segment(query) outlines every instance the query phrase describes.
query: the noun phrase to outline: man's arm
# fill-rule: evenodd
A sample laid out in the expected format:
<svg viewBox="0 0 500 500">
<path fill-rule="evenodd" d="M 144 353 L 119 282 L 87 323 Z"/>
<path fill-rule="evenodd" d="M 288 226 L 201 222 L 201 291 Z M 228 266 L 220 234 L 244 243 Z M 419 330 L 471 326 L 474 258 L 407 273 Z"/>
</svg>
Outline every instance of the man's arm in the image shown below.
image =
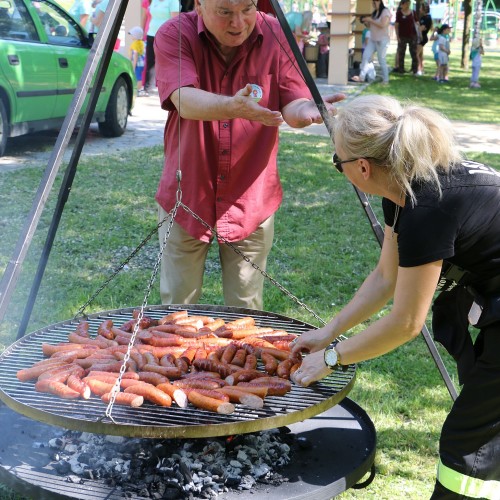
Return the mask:
<svg viewBox="0 0 500 500">
<path fill-rule="evenodd" d="M 260 122 L 267 126 L 279 126 L 284 122 L 280 111 L 273 111 L 260 105 L 250 97 L 251 90 L 251 86 L 247 85 L 246 87 L 239 91 L 233 96 L 226 96 L 214 94 L 203 90 L 191 87 L 182 87 L 172 92 L 170 99 L 182 118 L 186 119 L 206 121 L 212 121 L 239 118 Z"/>
<path fill-rule="evenodd" d="M 313 99 L 301 98 L 293 101 L 286 105 L 282 110 L 283 117 L 285 121 L 290 127 L 297 128 L 302 128 L 310 125 L 314 123 L 318 124 L 323 122 L 323 119 Z M 335 116 L 336 110 L 332 103 L 338 102 L 344 99 L 345 95 L 340 93 L 327 96 L 323 98 L 328 112 L 330 116 Z"/>
</svg>

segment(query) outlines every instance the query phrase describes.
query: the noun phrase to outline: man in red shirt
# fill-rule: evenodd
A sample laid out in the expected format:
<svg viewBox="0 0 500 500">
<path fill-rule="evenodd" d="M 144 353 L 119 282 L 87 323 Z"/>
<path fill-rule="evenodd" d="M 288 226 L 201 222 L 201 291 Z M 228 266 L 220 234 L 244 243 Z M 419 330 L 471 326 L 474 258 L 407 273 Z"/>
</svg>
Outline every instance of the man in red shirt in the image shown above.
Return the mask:
<svg viewBox="0 0 500 500">
<path fill-rule="evenodd" d="M 157 64 L 157 84 L 162 107 L 169 111 L 164 137 L 165 165 L 156 196 L 160 220 L 174 207 L 178 190 L 177 169 L 182 172 L 181 189 L 183 203 L 264 270 L 273 239 L 274 215 L 282 200 L 282 191 L 277 165 L 279 127 L 284 121 L 294 128 L 322 122 L 321 116 L 300 74 L 278 21 L 271 16 L 258 12 L 252 0 L 195 0 L 195 10 L 165 23 L 154 38 Z M 205 260 L 213 234 L 188 213 L 181 208 L 177 213 L 162 260 L 160 290 L 163 303 L 196 303 L 201 294 Z M 262 309 L 263 276 L 225 244 L 219 244 L 225 305 Z M 333 114 L 333 103 L 343 98 L 342 94 L 326 97 L 328 109 Z M 258 85 L 263 94 L 259 101 L 253 98 L 251 84 Z M 164 223 L 159 232 L 161 244 L 165 235 Z"/>
</svg>

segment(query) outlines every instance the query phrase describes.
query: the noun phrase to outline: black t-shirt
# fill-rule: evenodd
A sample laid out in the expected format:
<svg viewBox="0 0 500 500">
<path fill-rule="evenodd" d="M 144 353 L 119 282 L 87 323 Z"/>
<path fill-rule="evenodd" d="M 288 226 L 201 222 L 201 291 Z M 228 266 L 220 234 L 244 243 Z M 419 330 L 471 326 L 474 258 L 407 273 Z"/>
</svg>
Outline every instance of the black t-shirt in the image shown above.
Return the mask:
<svg viewBox="0 0 500 500">
<path fill-rule="evenodd" d="M 421 32 L 421 34 L 422 38 L 420 43 L 421 45 L 425 45 L 428 41 L 428 33 L 431 28 L 433 23 L 432 18 L 429 14 L 425 14 L 427 15 L 422 16 L 419 21 L 420 26 L 425 26 L 425 30 Z"/>
<path fill-rule="evenodd" d="M 444 259 L 478 276 L 479 280 L 474 280 L 472 284 L 500 275 L 500 172 L 482 164 L 470 161 L 464 161 L 452 169 L 450 174 L 439 175 L 442 192 L 441 199 L 438 191 L 427 184 L 417 184 L 413 187 L 417 202 L 413 205 L 408 197 L 398 217 L 395 228 L 398 238 L 399 266 L 404 267 L 413 267 Z M 388 226 L 393 226 L 396 206 L 392 201 L 384 198 L 382 202 L 385 222 Z"/>
</svg>

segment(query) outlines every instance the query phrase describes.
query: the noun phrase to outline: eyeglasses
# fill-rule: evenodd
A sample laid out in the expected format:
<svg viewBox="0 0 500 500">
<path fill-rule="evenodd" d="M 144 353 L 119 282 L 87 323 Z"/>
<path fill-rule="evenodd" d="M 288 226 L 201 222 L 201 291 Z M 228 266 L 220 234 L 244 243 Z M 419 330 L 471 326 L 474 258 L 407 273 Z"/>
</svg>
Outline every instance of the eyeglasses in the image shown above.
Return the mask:
<svg viewBox="0 0 500 500">
<path fill-rule="evenodd" d="M 335 167 L 338 171 L 340 173 L 344 173 L 343 169 L 342 164 L 359 160 L 360 159 L 367 159 L 376 160 L 376 158 L 372 157 L 361 157 L 353 158 L 345 160 L 340 160 L 340 159 L 336 153 L 334 153 L 332 160 Z"/>
<path fill-rule="evenodd" d="M 343 173 L 344 171 L 342 165 L 342 164 L 358 160 L 360 158 L 354 158 L 346 160 L 340 160 L 340 159 L 336 153 L 335 153 L 332 160 L 335 167 L 338 171 L 339 173 Z"/>
</svg>

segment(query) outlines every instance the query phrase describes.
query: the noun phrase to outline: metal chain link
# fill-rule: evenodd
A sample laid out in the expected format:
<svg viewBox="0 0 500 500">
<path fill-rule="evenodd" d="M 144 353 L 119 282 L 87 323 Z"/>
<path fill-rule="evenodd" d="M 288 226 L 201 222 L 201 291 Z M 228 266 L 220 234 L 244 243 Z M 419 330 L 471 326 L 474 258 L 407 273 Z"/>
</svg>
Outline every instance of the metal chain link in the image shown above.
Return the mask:
<svg viewBox="0 0 500 500">
<path fill-rule="evenodd" d="M 138 316 L 125 354 L 120 369 L 118 377 L 111 391 L 111 395 L 110 400 L 106 409 L 105 414 L 102 418 L 107 417 L 114 422 L 112 415 L 112 411 L 118 392 L 120 391 L 121 381 L 127 367 L 127 364 L 130 358 L 130 353 L 135 343 L 136 336 L 140 326 L 140 324 L 144 316 L 144 309 L 147 305 L 147 302 L 160 267 L 163 253 L 170 235 L 171 229 L 179 207 L 181 203 L 177 202 L 173 209 L 167 215 L 157 226 L 159 229 L 169 218 L 169 222 L 166 231 L 165 236 L 152 272 Z"/>
<path fill-rule="evenodd" d="M 260 272 L 263 276 L 279 289 L 294 302 L 307 311 L 323 325 L 327 323 L 304 303 L 273 278 L 264 270 L 263 270 L 247 256 L 221 235 L 219 233 L 188 207 L 182 203 L 179 205 L 206 228 L 210 230 L 217 238 L 232 249 L 235 253 L 239 255 L 256 270 Z"/>
</svg>

